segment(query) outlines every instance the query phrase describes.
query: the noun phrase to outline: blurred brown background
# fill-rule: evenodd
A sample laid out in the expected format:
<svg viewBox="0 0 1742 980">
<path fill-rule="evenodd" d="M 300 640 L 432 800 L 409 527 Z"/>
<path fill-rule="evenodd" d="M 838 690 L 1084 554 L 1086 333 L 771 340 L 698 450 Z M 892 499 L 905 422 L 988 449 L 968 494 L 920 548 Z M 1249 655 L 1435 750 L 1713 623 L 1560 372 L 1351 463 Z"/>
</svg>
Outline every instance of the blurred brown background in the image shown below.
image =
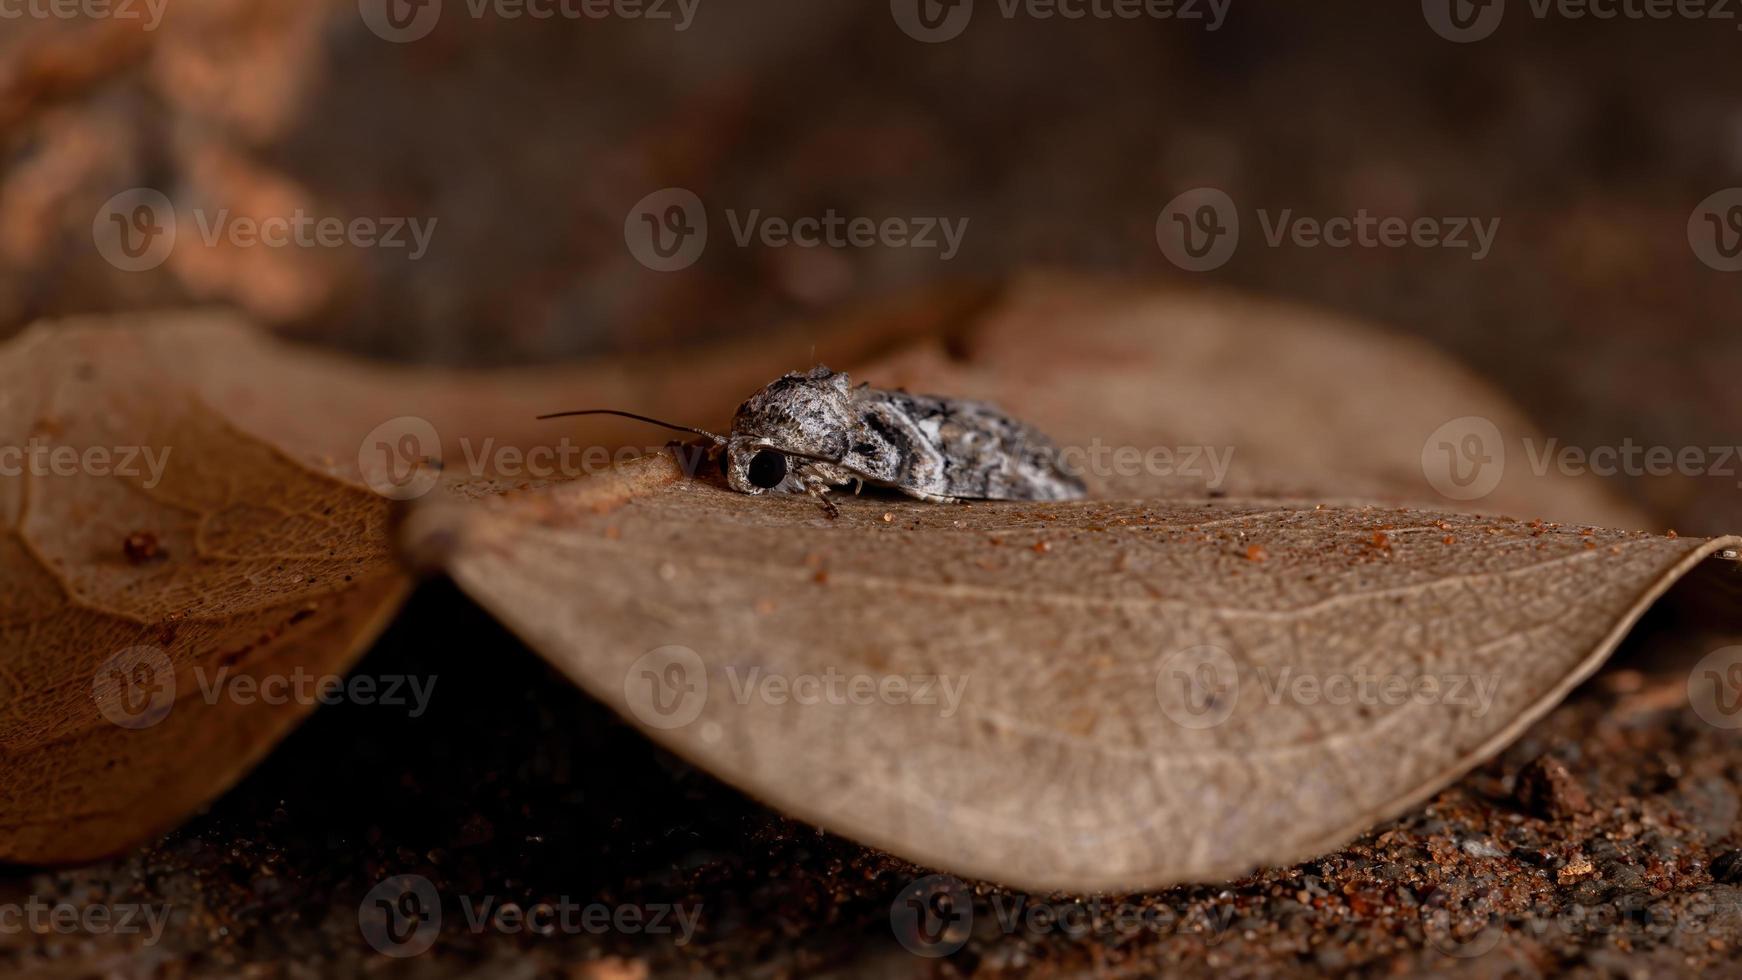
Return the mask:
<svg viewBox="0 0 1742 980">
<path fill-rule="evenodd" d="M 1166 19 L 1040 19 L 982 0 L 959 37 L 923 44 L 898 26 L 897 2 L 696 0 L 686 29 L 676 0 L 660 4 L 669 17 L 511 19 L 449 0 L 427 37 L 395 44 L 372 32 L 365 14 L 388 0 L 164 0 L 155 27 L 146 0 L 134 0 L 138 19 L 9 18 L 0 30 L 0 334 L 57 314 L 215 303 L 236 306 L 291 336 L 385 357 L 468 365 L 547 361 L 715 335 L 739 336 L 940 280 L 991 279 L 1038 266 L 1084 268 L 1232 286 L 1346 311 L 1430 340 L 1502 385 L 1563 444 L 1719 445 L 1737 441 L 1740 275 L 1708 267 L 1689 244 L 1689 214 L 1712 193 L 1742 182 L 1742 100 L 1733 69 L 1742 21 L 1725 17 L 1599 20 L 1513 1 L 1491 36 L 1466 44 L 1442 38 L 1418 2 L 1314 4 L 1233 0 L 1218 27 L 1207 0 Z M 936 249 L 738 247 L 726 211 L 970 220 L 959 254 L 944 262 Z M 1357 214 L 1500 219 L 1492 254 L 1475 261 L 1468 249 L 1268 246 L 1257 210 L 1317 217 Z M 436 222 L 426 256 L 388 248 L 240 248 L 203 245 L 191 214 L 288 215 L 300 209 L 314 217 L 399 217 Z M 1178 192 L 1207 184 L 1228 191 L 1243 216 L 1241 247 L 1226 265 L 1202 274 L 1176 270 L 1156 244 L 1156 216 Z M 163 191 L 180 214 L 180 244 L 160 268 L 127 273 L 104 261 L 93 243 L 93 222 L 113 195 L 138 186 Z M 625 217 L 649 192 L 683 186 L 705 201 L 713 228 L 701 260 L 680 272 L 652 272 L 625 245 Z M 1736 476 L 1689 480 L 1617 479 L 1615 485 L 1682 533 L 1713 533 L 1742 525 Z"/>
</svg>

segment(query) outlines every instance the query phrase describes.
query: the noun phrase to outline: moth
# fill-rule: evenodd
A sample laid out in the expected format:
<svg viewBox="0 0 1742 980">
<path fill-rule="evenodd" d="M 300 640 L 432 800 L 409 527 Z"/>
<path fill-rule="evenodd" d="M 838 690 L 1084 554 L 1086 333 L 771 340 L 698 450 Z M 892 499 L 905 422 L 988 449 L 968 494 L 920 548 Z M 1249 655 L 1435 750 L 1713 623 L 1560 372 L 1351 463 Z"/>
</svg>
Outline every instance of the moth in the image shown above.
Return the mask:
<svg viewBox="0 0 1742 980">
<path fill-rule="evenodd" d="M 1081 479 L 1064 466 L 1054 443 L 1035 428 L 986 403 L 852 385 L 848 375 L 820 365 L 804 373 L 788 373 L 754 393 L 737 408 L 728 436 L 617 410 L 599 409 L 554 413 L 540 419 L 597 414 L 616 415 L 702 436 L 713 442 L 729 486 L 740 493 L 809 493 L 834 512 L 824 494 L 852 483 L 856 494 L 865 485 L 889 488 L 927 502 L 986 500 L 1047 501 L 1080 499 L 1086 491 Z"/>
</svg>

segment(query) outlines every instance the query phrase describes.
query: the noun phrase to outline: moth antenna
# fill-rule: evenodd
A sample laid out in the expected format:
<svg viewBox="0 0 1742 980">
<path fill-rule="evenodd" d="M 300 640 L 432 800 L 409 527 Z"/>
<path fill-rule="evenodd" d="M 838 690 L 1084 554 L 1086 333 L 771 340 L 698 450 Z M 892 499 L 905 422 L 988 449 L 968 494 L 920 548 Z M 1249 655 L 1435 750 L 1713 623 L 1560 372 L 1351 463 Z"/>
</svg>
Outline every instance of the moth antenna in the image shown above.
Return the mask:
<svg viewBox="0 0 1742 980">
<path fill-rule="evenodd" d="M 600 410 L 586 410 L 568 411 L 537 416 L 537 420 L 545 420 L 568 417 L 592 415 L 609 415 L 627 418 L 675 430 L 700 435 L 708 438 L 720 445 L 725 445 L 727 441 L 724 437 L 703 429 L 670 423 L 654 418 L 624 411 L 598 409 Z"/>
<path fill-rule="evenodd" d="M 835 465 L 840 465 L 845 462 L 845 457 L 829 457 L 790 450 L 776 446 L 771 446 L 769 448 L 784 455 L 795 458 Z"/>
</svg>

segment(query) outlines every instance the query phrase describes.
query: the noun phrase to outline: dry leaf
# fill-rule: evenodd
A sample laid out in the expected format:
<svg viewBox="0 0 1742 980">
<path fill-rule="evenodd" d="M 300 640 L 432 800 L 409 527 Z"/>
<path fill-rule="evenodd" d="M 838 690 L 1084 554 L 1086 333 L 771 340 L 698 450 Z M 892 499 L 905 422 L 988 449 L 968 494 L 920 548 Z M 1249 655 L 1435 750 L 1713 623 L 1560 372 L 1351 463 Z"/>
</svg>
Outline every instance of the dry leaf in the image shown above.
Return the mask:
<svg viewBox="0 0 1742 980">
<path fill-rule="evenodd" d="M 1064 445 L 1199 450 L 1195 468 L 1176 454 L 1172 472 L 1105 472 L 1088 474 L 1102 496 L 1204 496 L 1208 489 L 1239 496 L 1414 502 L 1445 509 L 1639 529 L 1651 527 L 1643 515 L 1616 500 L 1600 480 L 1532 470 L 1518 444 L 1538 433 L 1500 392 L 1424 343 L 1309 308 L 1218 291 L 1141 289 L 1118 281 L 1039 275 L 1020 280 L 945 348 L 918 344 L 859 373 L 879 385 L 993 400 L 1042 428 Z M 1494 488 L 1479 498 L 1458 501 L 1439 494 L 1424 471 L 1424 456 L 1441 427 L 1461 419 L 1486 419 L 1507 443 L 1512 455 L 1496 463 Z M 1225 477 L 1207 487 L 1208 451 L 1232 455 Z"/>
<path fill-rule="evenodd" d="M 342 673 L 396 608 L 407 584 L 386 546 L 387 500 L 301 467 L 263 439 L 238 432 L 178 378 L 180 364 L 145 333 L 96 330 L 29 333 L 0 356 L 0 444 L 8 451 L 0 491 L 0 759 L 0 859 L 36 861 L 76 860 L 108 852 L 170 827 L 243 774 L 308 708 L 202 697 L 200 687 L 300 669 L 318 675 Z"/>
<path fill-rule="evenodd" d="M 1669 586 L 1735 539 L 1701 541 L 1402 510 L 1254 500 L 945 505 L 850 499 L 832 521 L 810 500 L 744 496 L 686 477 L 671 457 L 651 457 L 610 474 L 470 508 L 426 507 L 407 526 L 413 548 L 443 547 L 454 580 L 581 685 L 680 754 L 783 810 L 928 865 L 1028 888 L 1085 891 L 1229 878 L 1259 864 L 1297 860 L 1334 847 L 1437 790 L 1536 720 L 1603 661 L 1635 620 Z M 1713 561 L 1701 574 L 1734 576 L 1734 562 Z"/>
<path fill-rule="evenodd" d="M 443 500 L 576 476 L 504 473 L 490 447 L 521 451 L 562 441 L 609 448 L 662 443 L 664 436 L 612 418 L 554 427 L 531 416 L 555 408 L 612 405 L 716 425 L 743 395 L 777 372 L 818 359 L 936 383 L 936 390 L 998 398 L 1070 439 L 1241 441 L 1233 485 L 1333 492 L 1340 471 L 1350 492 L 1408 492 L 1393 451 L 1440 405 L 1511 418 L 1505 404 L 1420 351 L 1386 349 L 1364 361 L 1373 340 L 1360 328 L 1233 300 L 1037 281 L 991 307 L 975 289 L 933 294 L 824 327 L 782 332 L 745 347 L 580 366 L 479 374 L 379 366 L 289 347 L 215 314 L 66 324 L 40 329 L 0 351 L 0 445 L 168 451 L 161 474 L 37 474 L 0 481 L 7 531 L 0 548 L 0 747 L 10 777 L 0 795 L 0 858 L 25 861 L 77 860 L 116 850 L 171 825 L 235 780 L 308 709 L 210 695 L 220 678 L 341 674 L 396 606 L 407 581 L 388 552 L 391 504 L 376 493 L 412 418 L 430 427 L 415 447 Z M 1379 414 L 1391 421 L 1361 432 L 1375 450 L 1338 437 L 1355 408 L 1326 413 L 1323 425 L 1302 429 L 1235 385 L 1185 384 L 1191 376 L 1230 372 L 1215 336 L 1319 353 L 1319 367 L 1360 367 L 1398 380 L 1381 399 L 1411 391 L 1419 410 Z M 1001 575 L 1022 560 L 1072 567 L 1072 545 L 1042 536 L 1022 548 L 963 540 L 952 558 L 913 549 L 919 580 Z M 870 550 L 837 566 L 819 552 L 801 555 L 805 588 L 751 596 L 740 629 L 775 628 L 829 590 L 854 588 L 853 562 L 888 558 Z M 1610 507 L 1592 480 L 1503 483 L 1492 502 L 1561 513 Z M 921 510 L 879 503 L 884 529 L 912 535 L 911 524 L 959 519 L 988 530 L 1004 519 L 990 510 Z M 1252 540 L 1230 546 L 1247 574 L 1286 577 L 1299 571 L 1286 542 Z M 558 497 L 477 518 L 519 525 L 529 507 L 563 528 L 593 526 Z M 821 822 L 925 856 L 895 816 L 861 830 L 820 811 Z M 1026 352 L 1066 324 L 1083 347 L 1077 358 L 1043 364 Z M 1190 483 L 1144 479 L 1103 481 L 1102 490 L 1179 495 Z M 1105 556 L 1118 583 L 1142 582 L 1144 554 L 1116 549 Z M 1082 689 L 1064 725 L 1072 731 L 1112 716 Z M 646 463 L 563 492 L 585 494 L 650 471 Z M 581 592 L 543 604 L 545 618 L 565 618 L 588 601 Z M 756 514 L 813 522 L 789 501 L 761 501 Z M 780 555 L 811 531 L 768 528 L 771 548 Z M 933 631 L 940 638 L 975 621 L 940 610 Z M 143 695 L 170 673 L 177 695 L 165 705 Z M 663 576 L 691 575 L 681 551 L 655 568 Z M 110 720 L 120 704 L 123 721 L 134 708 L 156 723 L 134 728 Z M 718 738 L 745 745 L 755 729 L 721 725 Z M 570 669 L 577 649 L 564 642 L 542 647 Z M 1290 396 L 1310 400 L 1332 387 L 1301 381 Z M 539 554 L 537 541 L 495 558 L 511 562 Z M 1100 626 L 1072 640 L 1072 648 L 1106 641 Z M 624 528 L 600 524 L 601 540 L 624 541 Z M 1277 385 L 1285 367 L 1249 369 Z M 1295 444 L 1301 438 L 1325 443 L 1317 456 Z M 939 863 L 970 868 L 972 851 Z M 1025 638 L 1057 656 L 1038 629 Z M 899 605 L 883 614 L 915 628 Z M 728 765 L 723 774 L 761 788 Z M 900 351 L 916 338 L 944 340 Z M 462 548 L 457 563 L 481 560 Z"/>
<path fill-rule="evenodd" d="M 376 440 L 394 448 L 413 430 L 393 420 L 415 416 L 437 433 L 417 450 L 449 464 L 427 472 L 459 492 L 501 476 L 494 451 L 547 444 L 566 434 L 580 446 L 647 445 L 647 431 L 608 419 L 579 436 L 533 420 L 537 413 L 592 398 L 680 411 L 726 409 L 740 390 L 821 344 L 825 354 L 858 357 L 953 316 L 974 294 L 959 290 L 810 333 L 796 331 L 766 339 L 754 350 L 709 352 L 716 380 L 683 388 L 667 363 L 653 361 L 487 374 L 388 368 L 287 346 L 219 314 L 81 321 L 39 326 L 0 353 L 0 649 L 0 860 L 54 862 L 100 857 L 167 829 L 232 784 L 313 706 L 306 697 L 272 704 L 249 684 L 315 684 L 343 675 L 394 611 L 410 583 L 390 548 L 390 500 L 368 488 L 382 484 Z"/>
</svg>

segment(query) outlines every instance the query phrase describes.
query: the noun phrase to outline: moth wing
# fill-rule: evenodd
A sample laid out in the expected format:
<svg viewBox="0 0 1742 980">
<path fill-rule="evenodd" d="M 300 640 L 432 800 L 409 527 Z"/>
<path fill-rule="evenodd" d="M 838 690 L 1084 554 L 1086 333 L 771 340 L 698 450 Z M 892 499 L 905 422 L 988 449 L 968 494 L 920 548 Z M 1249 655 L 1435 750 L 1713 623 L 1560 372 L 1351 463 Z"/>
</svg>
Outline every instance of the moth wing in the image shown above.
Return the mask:
<svg viewBox="0 0 1742 980">
<path fill-rule="evenodd" d="M 937 429 L 937 451 L 953 460 L 945 472 L 945 494 L 962 499 L 1052 501 L 1079 499 L 1086 494 L 1081 476 L 1071 471 L 1068 458 L 1049 437 L 1036 428 L 984 402 L 959 402 L 951 404 L 947 422 Z"/>
</svg>

